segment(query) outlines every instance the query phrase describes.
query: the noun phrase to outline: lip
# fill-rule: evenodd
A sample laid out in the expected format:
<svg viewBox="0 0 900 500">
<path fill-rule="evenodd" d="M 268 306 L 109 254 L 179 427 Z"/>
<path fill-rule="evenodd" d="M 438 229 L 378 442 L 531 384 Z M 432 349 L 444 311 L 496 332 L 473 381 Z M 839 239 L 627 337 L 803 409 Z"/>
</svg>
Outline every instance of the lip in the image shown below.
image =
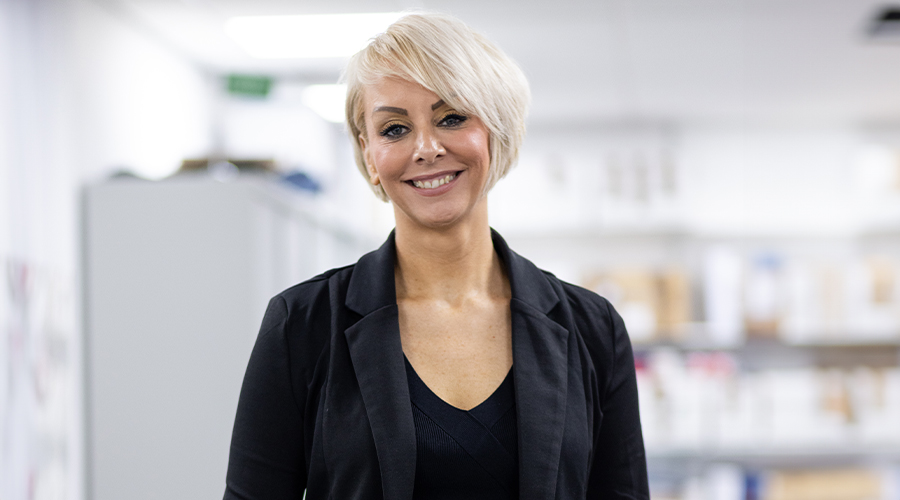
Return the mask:
<svg viewBox="0 0 900 500">
<path fill-rule="evenodd" d="M 406 181 L 406 184 L 413 189 L 420 195 L 429 197 L 441 195 L 452 189 L 461 176 L 465 173 L 465 170 L 459 171 L 453 170 L 449 170 L 433 174 L 430 174 L 413 178 Z M 455 173 L 456 175 L 454 179 L 436 188 L 419 188 L 413 185 L 411 181 L 427 181 L 447 176 Z"/>
<path fill-rule="evenodd" d="M 416 181 L 420 182 L 429 181 L 434 179 L 461 172 L 462 171 L 456 170 L 448 170 L 429 174 L 407 179 L 403 182 L 409 182 Z"/>
</svg>

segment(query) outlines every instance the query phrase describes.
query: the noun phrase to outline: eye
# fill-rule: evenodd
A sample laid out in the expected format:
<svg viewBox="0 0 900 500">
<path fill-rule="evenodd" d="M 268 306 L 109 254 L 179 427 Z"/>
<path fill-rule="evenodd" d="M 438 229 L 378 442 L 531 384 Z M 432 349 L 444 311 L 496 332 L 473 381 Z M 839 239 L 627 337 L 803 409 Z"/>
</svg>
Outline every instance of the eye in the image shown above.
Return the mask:
<svg viewBox="0 0 900 500">
<path fill-rule="evenodd" d="M 408 130 L 405 126 L 395 123 L 389 123 L 380 130 L 379 134 L 380 136 L 390 138 L 396 138 L 402 136 Z"/>
<path fill-rule="evenodd" d="M 440 120 L 439 124 L 446 127 L 452 127 L 459 126 L 467 120 L 466 116 L 456 113 L 449 113 Z"/>
</svg>

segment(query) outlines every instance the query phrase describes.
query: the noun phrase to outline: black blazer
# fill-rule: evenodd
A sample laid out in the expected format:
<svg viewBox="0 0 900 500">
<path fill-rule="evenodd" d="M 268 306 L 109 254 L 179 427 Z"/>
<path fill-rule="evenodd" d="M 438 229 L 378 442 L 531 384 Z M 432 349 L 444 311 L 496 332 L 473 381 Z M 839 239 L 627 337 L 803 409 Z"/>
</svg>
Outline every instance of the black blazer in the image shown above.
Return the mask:
<svg viewBox="0 0 900 500">
<path fill-rule="evenodd" d="M 395 250 L 393 232 L 384 245 L 350 266 L 332 270 L 280 293 L 270 302 L 245 375 L 235 421 L 224 498 L 228 500 L 300 499 L 307 488 L 307 499 L 412 499 L 416 458 L 415 433 L 399 332 L 394 276 Z M 521 499 L 649 499 L 646 464 L 640 424 L 634 363 L 630 342 L 621 319 L 606 300 L 587 290 L 561 281 L 510 250 L 502 238 L 493 232 L 494 249 L 506 266 L 511 286 L 513 369 L 518 429 L 519 487 Z"/>
</svg>

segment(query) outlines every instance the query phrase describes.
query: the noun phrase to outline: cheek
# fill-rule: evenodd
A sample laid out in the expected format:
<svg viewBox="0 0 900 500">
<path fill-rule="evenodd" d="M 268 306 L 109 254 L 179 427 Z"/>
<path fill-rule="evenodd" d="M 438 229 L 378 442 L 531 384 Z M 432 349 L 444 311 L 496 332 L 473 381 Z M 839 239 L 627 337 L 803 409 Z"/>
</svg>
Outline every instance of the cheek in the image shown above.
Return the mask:
<svg viewBox="0 0 900 500">
<path fill-rule="evenodd" d="M 402 168 L 402 154 L 398 153 L 394 148 L 386 147 L 381 147 L 373 151 L 372 159 L 377 170 L 380 176 L 389 178 L 400 175 Z"/>
<path fill-rule="evenodd" d="M 490 133 L 484 122 L 473 116 L 472 126 L 467 128 L 465 135 L 466 147 L 468 151 L 467 156 L 473 159 L 477 159 L 478 163 L 483 163 L 486 169 L 490 162 Z"/>
<path fill-rule="evenodd" d="M 409 152 L 398 143 L 376 145 L 371 150 L 371 158 L 372 164 L 382 182 L 382 186 L 387 190 L 393 189 L 394 184 L 403 177 L 409 156 Z"/>
<path fill-rule="evenodd" d="M 490 162 L 489 134 L 483 130 L 474 130 L 471 134 L 467 134 L 467 139 L 465 143 L 465 147 L 467 152 L 467 156 L 471 158 L 486 168 Z"/>
</svg>

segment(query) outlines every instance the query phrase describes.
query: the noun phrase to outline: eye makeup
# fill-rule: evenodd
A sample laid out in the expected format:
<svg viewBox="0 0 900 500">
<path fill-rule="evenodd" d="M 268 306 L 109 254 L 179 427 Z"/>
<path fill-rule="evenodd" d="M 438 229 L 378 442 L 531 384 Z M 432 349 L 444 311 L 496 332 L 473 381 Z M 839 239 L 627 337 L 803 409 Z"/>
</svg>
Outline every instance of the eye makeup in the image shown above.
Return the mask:
<svg viewBox="0 0 900 500">
<path fill-rule="evenodd" d="M 444 127 L 457 127 L 461 125 L 469 119 L 466 115 L 459 113 L 455 111 L 449 111 L 442 116 L 437 122 L 440 126 L 442 123 Z"/>
<path fill-rule="evenodd" d="M 404 132 L 407 127 L 399 122 L 391 121 L 380 127 L 378 134 L 383 137 L 388 138 L 396 138 L 402 136 Z"/>
</svg>

